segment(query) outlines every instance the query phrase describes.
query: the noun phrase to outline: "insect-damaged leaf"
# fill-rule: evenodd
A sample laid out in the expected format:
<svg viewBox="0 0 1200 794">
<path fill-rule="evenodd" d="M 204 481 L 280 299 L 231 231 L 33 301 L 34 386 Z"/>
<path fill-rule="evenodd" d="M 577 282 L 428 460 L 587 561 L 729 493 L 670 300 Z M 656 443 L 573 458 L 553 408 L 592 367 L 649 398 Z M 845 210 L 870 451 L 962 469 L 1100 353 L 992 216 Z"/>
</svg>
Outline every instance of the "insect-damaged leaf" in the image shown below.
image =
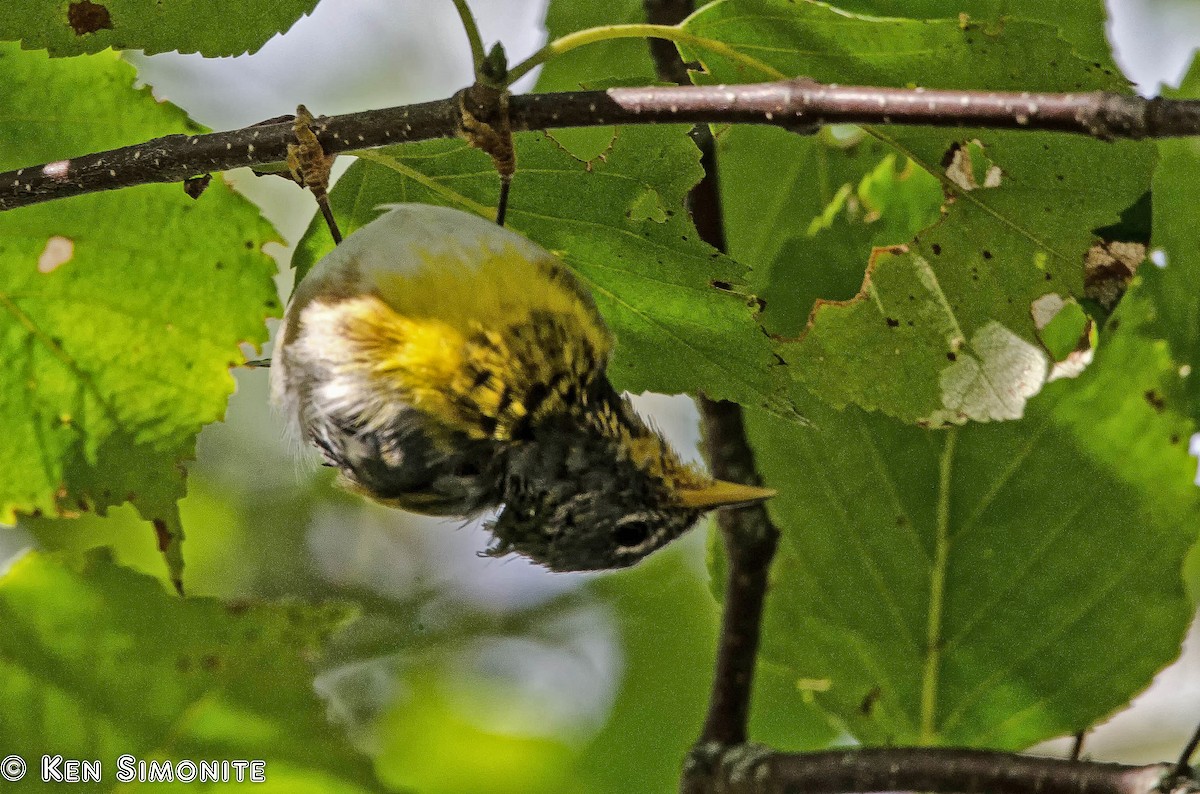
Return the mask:
<svg viewBox="0 0 1200 794">
<path fill-rule="evenodd" d="M 1052 361 L 1033 319 L 1033 304 L 1048 294 L 1079 300 L 1089 297 L 1084 280 L 1087 252 L 1098 244 L 1111 246 L 1102 233 L 1146 192 L 1154 162 L 1154 148 L 1139 142 L 1103 142 L 1078 136 L 971 130 L 880 127 L 866 129 L 868 141 L 843 147 L 846 159 L 880 145 L 905 157 L 939 181 L 944 192 L 944 217 L 911 239 L 861 237 L 861 247 L 834 252 L 777 242 L 764 249 L 773 257 L 763 262 L 734 248 L 733 253 L 756 270 L 768 268 L 774 289 L 809 293 L 814 283 L 840 287 L 820 295 L 809 326 L 795 310 L 792 322 L 771 323 L 771 299 L 764 314 L 794 383 L 837 405 L 854 404 L 924 425 L 1017 418 L 1050 377 Z M 1104 62 L 1083 62 L 1050 24 L 1013 19 L 997 24 L 956 19 L 911 20 L 864 17 L 813 3 L 794 4 L 775 0 L 727 0 L 707 6 L 684 24 L 689 33 L 718 40 L 787 74 L 846 84 L 1059 91 L 1128 90 L 1127 83 Z M 830 173 L 844 174 L 845 166 L 826 167 L 839 151 L 827 146 L 822 156 L 796 160 L 792 169 L 770 168 L 775 152 L 763 149 L 761 177 L 746 189 L 751 200 L 779 211 L 774 199 L 804 185 L 823 190 Z M 743 82 L 763 78 L 748 68 L 698 47 L 686 47 L 684 56 L 701 61 L 703 82 Z M 780 241 L 801 239 L 813 214 L 778 212 L 791 222 L 769 226 Z M 730 241 L 744 241 L 756 233 L 735 224 L 756 224 L 752 214 L 730 214 Z M 738 185 L 738 168 L 753 168 L 753 154 L 723 165 L 722 182 Z M 871 260 L 871 266 L 856 295 L 840 288 Z M 872 256 L 869 245 L 883 242 L 894 246 Z"/>
</svg>

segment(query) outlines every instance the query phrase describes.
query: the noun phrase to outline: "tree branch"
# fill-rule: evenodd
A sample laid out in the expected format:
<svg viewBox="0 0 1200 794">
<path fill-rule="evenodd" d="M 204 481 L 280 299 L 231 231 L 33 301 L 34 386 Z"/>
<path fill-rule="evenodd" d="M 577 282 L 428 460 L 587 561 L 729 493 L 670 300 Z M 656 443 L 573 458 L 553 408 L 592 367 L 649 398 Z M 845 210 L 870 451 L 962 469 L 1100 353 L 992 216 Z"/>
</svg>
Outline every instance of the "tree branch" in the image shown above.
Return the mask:
<svg viewBox="0 0 1200 794">
<path fill-rule="evenodd" d="M 763 504 L 718 512 L 717 521 L 723 538 L 727 565 L 723 610 L 708 712 L 696 747 L 745 746 L 763 614 L 771 564 L 779 536 Z M 697 398 L 706 455 L 713 474 L 719 479 L 753 485 L 762 484 L 744 428 L 741 407 L 735 403 L 713 401 L 702 395 Z M 727 251 L 714 142 L 708 127 L 700 124 L 691 131 L 701 153 L 704 176 L 689 195 L 689 208 L 700 238 L 718 250 Z M 649 21 L 677 25 L 692 9 L 692 0 L 643 0 Z M 651 41 L 651 53 L 660 79 L 684 82 L 688 71 L 674 48 L 655 47 Z M 693 778 L 690 761 L 685 763 L 680 788 L 685 792 L 704 787 L 710 780 Z"/>
<path fill-rule="evenodd" d="M 619 124 L 664 123 L 725 123 L 766 124 L 799 129 L 834 123 L 964 126 L 1068 132 L 1108 139 L 1200 135 L 1200 100 L 1149 99 L 1106 93 L 1060 94 L 904 89 L 824 85 L 800 78 L 768 83 L 722 86 L 668 86 L 512 96 L 508 108 L 513 131 Z M 174 135 L 123 148 L 25 168 L 0 174 L 0 210 L 81 194 L 159 182 L 174 182 L 209 172 L 284 162 L 293 133 L 290 118 L 232 131 L 192 136 Z M 318 119 L 313 127 L 325 152 L 340 153 L 400 143 L 460 135 L 462 120 L 458 96 L 442 100 Z"/>
<path fill-rule="evenodd" d="M 756 745 L 742 745 L 731 748 L 714 748 L 706 755 L 693 754 L 688 763 L 701 767 L 692 776 L 703 784 L 690 790 L 699 794 L 834 794 L 841 792 L 913 791 L 968 794 L 1136 794 L 1197 792 L 1199 785 L 1195 775 L 1173 776 L 1171 763 L 1141 766 L 1033 757 L 1013 753 L 947 748 L 871 748 L 811 753 L 781 753 Z"/>
<path fill-rule="evenodd" d="M 754 679 L 769 572 L 779 535 L 762 503 L 737 509 L 718 511 L 716 518 L 723 539 L 727 565 L 723 609 L 709 706 L 698 744 L 732 745 L 746 742 Z M 711 400 L 701 394 L 697 399 L 706 456 L 715 478 L 757 486 L 763 485 L 745 432 L 741 406 L 733 402 Z M 691 132 L 701 152 L 704 176 L 689 195 L 689 208 L 700 238 L 718 250 L 727 251 L 715 148 L 708 126 L 699 125 Z M 655 60 L 661 74 L 669 66 L 656 53 Z M 682 785 L 685 789 L 693 784 L 685 775 Z M 657 3 L 653 0 L 647 6 L 649 12 Z M 678 0 L 671 0 L 671 4 L 678 7 Z"/>
<path fill-rule="evenodd" d="M 728 567 L 714 675 L 708 710 L 698 745 L 730 746 L 745 742 L 764 604 L 769 582 L 769 568 L 775 554 L 779 533 L 770 520 L 765 507 L 761 504 L 718 512 L 717 521 L 723 537 Z M 745 434 L 740 406 L 730 402 L 716 402 L 701 396 L 698 400 L 706 453 L 714 476 L 729 481 L 755 485 L 762 485 Z M 685 787 L 691 785 L 685 772 Z"/>
</svg>

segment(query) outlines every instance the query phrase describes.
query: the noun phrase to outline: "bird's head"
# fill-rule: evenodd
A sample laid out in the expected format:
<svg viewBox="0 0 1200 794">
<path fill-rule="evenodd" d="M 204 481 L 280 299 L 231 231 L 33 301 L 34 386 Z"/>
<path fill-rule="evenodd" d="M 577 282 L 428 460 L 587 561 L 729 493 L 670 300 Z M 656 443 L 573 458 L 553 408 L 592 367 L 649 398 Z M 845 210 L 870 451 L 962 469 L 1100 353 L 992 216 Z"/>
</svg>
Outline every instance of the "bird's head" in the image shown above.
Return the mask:
<svg viewBox="0 0 1200 794">
<path fill-rule="evenodd" d="M 555 571 L 612 569 L 630 566 L 684 533 L 708 510 L 758 502 L 775 495 L 773 490 L 716 480 L 681 459 L 659 432 L 645 424 L 623 397 L 617 396 L 606 380 L 583 407 L 587 416 L 550 417 L 538 425 L 528 443 L 515 445 L 508 456 L 504 509 L 491 529 L 498 540 L 492 554 L 519 552 Z"/>
</svg>

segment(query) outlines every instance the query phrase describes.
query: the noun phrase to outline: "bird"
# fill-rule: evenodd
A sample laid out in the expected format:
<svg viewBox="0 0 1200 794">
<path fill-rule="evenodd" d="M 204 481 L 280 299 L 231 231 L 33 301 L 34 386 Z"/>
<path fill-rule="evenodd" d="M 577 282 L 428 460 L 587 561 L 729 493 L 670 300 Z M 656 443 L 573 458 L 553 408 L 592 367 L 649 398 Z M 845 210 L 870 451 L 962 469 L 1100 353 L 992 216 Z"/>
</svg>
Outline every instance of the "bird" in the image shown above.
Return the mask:
<svg viewBox="0 0 1200 794">
<path fill-rule="evenodd" d="M 584 285 L 559 258 L 517 233 L 468 212 L 446 207 L 412 203 L 389 205 L 313 266 L 297 285 L 286 311 L 271 365 L 272 400 L 303 439 L 316 447 L 345 488 L 388 506 L 420 514 L 469 518 L 500 509 L 489 526 L 494 538 L 487 555 L 521 554 L 555 572 L 627 568 L 682 534 L 711 509 L 759 502 L 775 494 L 769 489 L 716 480 L 682 458 L 611 383 L 606 370 L 616 342 Z"/>
</svg>

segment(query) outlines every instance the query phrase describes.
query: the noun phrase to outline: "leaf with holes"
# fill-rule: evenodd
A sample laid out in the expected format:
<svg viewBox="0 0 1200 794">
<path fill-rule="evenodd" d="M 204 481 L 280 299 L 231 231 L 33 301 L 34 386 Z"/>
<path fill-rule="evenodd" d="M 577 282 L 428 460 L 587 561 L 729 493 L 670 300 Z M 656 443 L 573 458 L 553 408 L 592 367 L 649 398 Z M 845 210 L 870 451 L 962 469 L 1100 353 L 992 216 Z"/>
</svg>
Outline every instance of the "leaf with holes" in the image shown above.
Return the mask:
<svg viewBox="0 0 1200 794">
<path fill-rule="evenodd" d="M 143 50 L 150 54 L 172 51 L 203 54 L 208 57 L 237 55 L 256 51 L 270 38 L 289 29 L 298 19 L 312 11 L 318 0 L 174 0 L 168 3 L 156 0 L 23 0 L 8 5 L 0 20 L 0 40 L 16 40 L 29 49 L 48 49 L 55 57 L 100 52 L 108 48 L 123 50 Z"/>
<path fill-rule="evenodd" d="M 669 392 L 697 391 L 790 414 L 790 405 L 779 397 L 770 345 L 754 321 L 755 300 L 742 292 L 743 268 L 700 241 L 683 205 L 688 190 L 699 178 L 699 153 L 682 127 L 620 128 L 609 153 L 601 160 L 581 163 L 540 133 L 517 139 L 518 167 L 506 224 L 559 255 L 587 285 L 619 341 L 610 374 L 621 389 Z M 335 215 L 347 233 L 378 216 L 377 206 L 386 202 L 413 201 L 450 205 L 492 218 L 499 183 L 487 157 L 459 141 L 436 141 L 365 154 L 336 185 L 331 198 Z M 325 228 L 316 220 L 299 246 L 295 260 L 300 275 L 332 246 Z"/>
<path fill-rule="evenodd" d="M 292 604 L 231 605 L 205 598 L 178 599 L 167 594 L 153 578 L 118 567 L 103 548 L 77 561 L 29 552 L 0 579 L 0 712 L 0 747 L 33 760 L 48 752 L 70 758 L 102 759 L 102 783 L 113 785 L 116 759 L 121 753 L 148 760 L 260 759 L 266 762 L 264 791 L 296 791 L 320 781 L 321 791 L 356 792 L 376 790 L 371 766 L 325 718 L 325 707 L 313 692 L 309 658 L 350 615 L 345 607 Z"/>
<path fill-rule="evenodd" d="M 843 136 L 826 129 L 815 136 L 801 136 L 771 127 L 735 126 L 717 136 L 721 194 L 729 252 L 737 261 L 753 265 L 748 279 L 760 300 L 760 323 L 776 337 L 794 337 L 804 329 L 816 299 L 850 300 L 860 287 L 862 268 L 874 247 L 904 243 L 938 219 L 944 194 L 937 179 L 908 160 L 889 152 L 884 144 L 857 131 Z"/>
<path fill-rule="evenodd" d="M 819 429 L 794 428 L 757 413 L 748 426 L 766 482 L 781 493 L 768 504 L 783 536 L 768 598 L 763 649 L 765 659 L 787 667 L 797 681 L 820 682 L 813 697 L 866 744 L 921 744 L 1022 748 L 1051 737 L 1081 731 L 1125 704 L 1176 656 L 1194 608 L 1179 576 L 1184 556 L 1196 536 L 1200 507 L 1187 440 L 1194 426 L 1178 412 L 1176 364 L 1148 332 L 1152 310 L 1145 295 L 1130 294 L 1120 306 L 1101 341 L 1095 363 L 1076 380 L 1051 383 L 1021 421 L 972 425 L 941 432 L 922 430 L 852 407 L 837 412 L 814 400 L 800 406 Z"/>
<path fill-rule="evenodd" d="M 195 436 L 203 425 L 221 418 L 234 384 L 228 368 L 243 361 L 239 342 L 262 343 L 266 338 L 265 319 L 280 309 L 272 278 L 275 267 L 259 248 L 275 234 L 254 208 L 218 179 L 195 201 L 176 185 L 155 185 L 68 199 L 0 213 L 0 356 L 6 363 L 0 375 L 0 523 L 12 522 L 15 513 L 69 514 L 131 501 L 166 539 L 179 540 L 174 501 L 184 493 L 182 463 L 193 455 Z M 0 63 L 9 98 L 0 110 L 0 168 L 9 169 L 131 143 L 168 133 L 197 130 L 180 110 L 132 87 L 134 70 L 110 53 L 60 61 L 5 45 Z"/>
<path fill-rule="evenodd" d="M 874 252 L 857 295 L 819 294 L 809 326 L 781 332 L 777 348 L 797 384 L 838 405 L 851 403 L 927 426 L 1017 418 L 1049 378 L 1051 362 L 1033 318 L 1034 303 L 1053 294 L 1063 300 L 1091 298 L 1084 270 L 1090 249 L 1108 252 L 1106 233 L 1147 190 L 1154 161 L 1154 148 L 1141 142 L 1108 143 L 1072 136 L 974 130 L 867 128 L 869 136 L 938 179 L 945 194 L 945 215 L 937 224 L 900 246 Z M 1127 90 L 1126 81 L 1106 66 L 1081 61 L 1050 25 L 1018 20 L 992 25 L 950 19 L 933 21 L 861 17 L 814 3 L 795 4 L 774 0 L 725 0 L 706 7 L 686 22 L 688 32 L 722 41 L 786 74 L 804 74 L 827 82 L 906 86 L 1035 90 Z M 752 268 L 767 264 L 775 282 L 844 286 L 852 267 L 843 258 L 779 259 L 790 246 L 774 242 L 769 263 L 743 257 Z M 760 78 L 741 65 L 698 50 L 684 55 L 702 60 L 705 81 L 734 82 Z M 800 167 L 753 185 L 761 196 L 779 196 L 795 183 L 819 185 L 824 173 Z M 741 175 L 723 167 L 722 178 L 736 191 Z M 731 241 L 755 236 L 755 231 L 730 228 Z M 798 229 L 775 225 L 782 238 L 798 236 Z M 745 213 L 730 223 L 754 224 Z"/>
</svg>

